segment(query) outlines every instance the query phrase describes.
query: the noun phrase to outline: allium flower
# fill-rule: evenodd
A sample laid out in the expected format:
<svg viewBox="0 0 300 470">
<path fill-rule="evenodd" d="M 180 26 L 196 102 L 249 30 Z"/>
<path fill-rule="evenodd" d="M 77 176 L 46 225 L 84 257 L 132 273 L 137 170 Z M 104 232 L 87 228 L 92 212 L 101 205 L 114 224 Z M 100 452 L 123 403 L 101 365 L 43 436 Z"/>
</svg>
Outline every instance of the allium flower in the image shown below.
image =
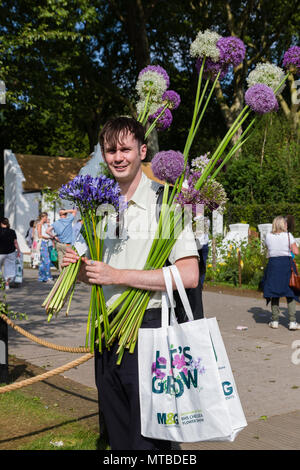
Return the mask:
<svg viewBox="0 0 300 470">
<path fill-rule="evenodd" d="M 198 170 L 198 171 L 202 171 L 206 166 L 209 162 L 209 157 L 208 159 L 209 152 L 202 155 L 201 155 L 198 157 L 197 157 L 191 161 L 191 166 L 193 169 L 193 171 Z"/>
<path fill-rule="evenodd" d="M 230 36 L 228 37 L 222 37 L 218 40 L 217 45 L 219 49 L 220 53 L 220 61 L 224 64 L 232 65 L 235 67 L 241 63 L 244 60 L 246 48 L 242 40 L 236 37 Z"/>
<path fill-rule="evenodd" d="M 207 30 L 203 32 L 199 31 L 195 39 L 192 43 L 190 47 L 190 54 L 192 57 L 199 58 L 207 57 L 211 58 L 214 62 L 218 61 L 220 56 L 220 52 L 217 46 L 217 42 L 222 37 L 217 33 L 213 31 Z"/>
<path fill-rule="evenodd" d="M 247 90 L 245 94 L 245 101 L 248 106 L 255 112 L 259 114 L 264 114 L 268 112 L 276 110 L 278 108 L 278 104 L 274 93 L 272 89 L 268 86 L 262 83 L 259 83 L 254 85 Z"/>
<path fill-rule="evenodd" d="M 177 109 L 179 107 L 181 100 L 180 95 L 176 92 L 172 90 L 168 90 L 162 95 L 162 99 L 164 103 L 165 102 L 169 104 L 169 108 L 173 110 Z"/>
<path fill-rule="evenodd" d="M 206 58 L 203 70 L 203 74 L 205 78 L 208 78 L 215 79 L 218 73 L 220 72 L 219 79 L 221 80 L 227 74 L 229 66 L 225 64 L 220 61 L 215 62 L 211 59 L 210 58 Z M 203 60 L 202 58 L 198 58 L 196 62 L 196 68 L 199 74 Z"/>
<path fill-rule="evenodd" d="M 300 47 L 298 46 L 293 46 L 287 50 L 284 55 L 283 62 L 283 66 L 287 68 L 290 68 L 292 72 L 294 72 L 298 74 L 300 74 Z"/>
<path fill-rule="evenodd" d="M 152 122 L 157 118 L 156 126 L 157 130 L 161 130 L 161 131 L 165 130 L 170 127 L 171 124 L 173 120 L 173 117 L 171 111 L 167 108 L 165 109 L 163 114 L 158 118 L 162 111 L 163 111 L 163 107 L 161 107 L 153 114 L 148 117 L 149 121 Z"/>
<path fill-rule="evenodd" d="M 153 98 L 149 100 L 147 104 L 147 112 L 151 113 L 149 114 L 154 114 L 162 105 L 162 100 L 157 97 L 150 97 Z M 146 103 L 145 99 L 141 99 L 143 100 L 138 101 L 136 105 L 137 113 L 138 115 L 144 111 L 145 109 Z"/>
<path fill-rule="evenodd" d="M 163 151 L 159 152 L 153 157 L 152 162 L 152 169 L 154 176 L 163 181 L 166 181 L 172 184 L 174 184 L 177 179 L 182 173 L 184 169 L 184 157 L 181 152 L 170 150 L 168 151 Z"/>
<path fill-rule="evenodd" d="M 150 65 L 143 69 L 139 74 L 136 86 L 136 89 L 140 97 L 147 97 L 149 90 L 154 95 L 161 97 L 164 92 L 166 91 L 169 86 L 169 77 L 166 71 L 162 67 L 158 66 L 152 66 Z"/>
<path fill-rule="evenodd" d="M 273 89 L 274 91 L 282 81 L 285 75 L 283 70 L 279 67 L 270 63 L 258 63 L 255 69 L 251 71 L 247 78 L 247 82 L 249 88 L 257 84 L 264 84 Z M 284 83 L 277 92 L 276 90 L 276 94 L 281 93 L 285 86 Z"/>
<path fill-rule="evenodd" d="M 210 210 L 215 210 L 224 206 L 228 200 L 226 193 L 221 183 L 220 183 L 214 179 L 209 178 L 204 185 L 200 188 L 201 198 L 204 205 Z"/>
</svg>

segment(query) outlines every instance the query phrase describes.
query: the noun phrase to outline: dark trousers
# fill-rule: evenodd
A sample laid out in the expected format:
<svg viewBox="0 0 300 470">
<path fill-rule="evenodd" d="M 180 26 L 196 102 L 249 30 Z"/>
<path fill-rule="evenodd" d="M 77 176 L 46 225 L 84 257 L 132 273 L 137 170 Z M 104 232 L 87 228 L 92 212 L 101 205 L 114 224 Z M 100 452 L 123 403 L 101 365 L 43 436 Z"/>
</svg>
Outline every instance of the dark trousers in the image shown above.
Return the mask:
<svg viewBox="0 0 300 470">
<path fill-rule="evenodd" d="M 206 266 L 209 250 L 209 246 L 207 243 L 205 246 L 204 244 L 200 250 L 198 250 L 199 256 L 200 262 L 199 260 L 200 278 L 202 289 L 204 283 L 206 271 Z"/>
<path fill-rule="evenodd" d="M 118 345 L 116 341 L 110 350 L 105 349 L 102 354 L 95 350 L 95 371 L 96 385 L 98 390 L 99 408 L 104 418 L 105 423 L 110 445 L 112 450 L 171 450 L 171 441 L 155 440 L 141 436 L 140 403 L 139 396 L 138 363 L 138 343 L 132 355 L 127 349 L 124 354 L 120 365 L 116 365 Z M 141 328 L 157 328 L 161 326 L 161 309 L 149 309 L 145 313 Z"/>
</svg>

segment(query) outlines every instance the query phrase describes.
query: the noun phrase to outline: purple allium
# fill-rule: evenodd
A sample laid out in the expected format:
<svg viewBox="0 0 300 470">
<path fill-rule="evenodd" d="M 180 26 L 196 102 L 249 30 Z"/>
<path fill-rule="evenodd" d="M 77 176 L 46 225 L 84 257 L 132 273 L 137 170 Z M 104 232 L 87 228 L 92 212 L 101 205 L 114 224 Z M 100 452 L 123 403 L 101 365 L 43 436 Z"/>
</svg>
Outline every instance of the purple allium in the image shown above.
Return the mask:
<svg viewBox="0 0 300 470">
<path fill-rule="evenodd" d="M 169 108 L 173 110 L 177 109 L 179 107 L 181 100 L 180 95 L 176 92 L 172 90 L 167 90 L 162 96 L 162 101 L 166 101 L 169 105 Z"/>
<path fill-rule="evenodd" d="M 300 74 L 300 47 L 298 46 L 291 46 L 285 53 L 283 59 L 283 66 L 287 68 L 290 68 L 298 74 Z"/>
<path fill-rule="evenodd" d="M 220 74 L 219 79 L 220 79 L 224 78 L 228 71 L 228 65 L 223 63 L 219 61 L 215 62 L 211 59 L 208 56 L 205 60 L 204 68 L 203 69 L 203 73 L 204 77 L 208 78 L 215 79 L 218 73 L 220 72 Z M 196 62 L 196 68 L 198 72 L 199 73 L 201 72 L 200 71 L 203 59 L 202 58 L 198 58 Z"/>
<path fill-rule="evenodd" d="M 195 185 L 198 180 L 201 176 L 201 171 L 192 172 L 188 177 L 186 184 L 182 186 L 181 192 L 176 196 L 176 201 L 179 205 L 183 207 L 186 205 L 192 205 L 192 210 L 194 210 L 196 205 L 204 203 L 200 191 L 195 189 Z"/>
<path fill-rule="evenodd" d="M 244 59 L 246 50 L 245 46 L 242 40 L 238 38 L 233 36 L 223 37 L 218 40 L 217 45 L 220 51 L 220 62 L 224 64 L 232 65 L 235 67 L 241 63 Z"/>
<path fill-rule="evenodd" d="M 160 107 L 155 113 L 149 116 L 148 120 L 151 122 L 155 121 L 157 117 L 156 126 L 157 130 L 161 130 L 161 131 L 165 130 L 170 127 L 171 124 L 173 120 L 173 117 L 171 111 L 167 108 L 166 108 L 161 116 L 160 115 L 162 112 L 164 108 Z"/>
<path fill-rule="evenodd" d="M 181 175 L 184 169 L 184 157 L 181 152 L 172 150 L 167 151 L 163 151 L 159 152 L 153 157 L 152 162 L 152 169 L 154 176 L 163 181 L 166 181 L 172 184 L 174 184 L 179 176 Z"/>
<path fill-rule="evenodd" d="M 114 180 L 103 175 L 94 178 L 89 175 L 79 175 L 59 189 L 59 197 L 62 199 L 74 202 L 77 206 L 83 210 L 89 210 L 87 209 L 96 210 L 101 204 L 107 204 L 111 205 L 117 210 L 119 206 L 119 199 L 121 195 L 119 185 Z"/>
<path fill-rule="evenodd" d="M 157 66 L 153 65 L 150 65 L 141 70 L 138 76 L 139 79 L 144 73 L 145 73 L 149 71 L 155 72 L 160 74 L 161 75 L 162 75 L 166 82 L 166 88 L 168 88 L 170 84 L 170 80 L 168 75 L 165 69 L 162 67 L 158 65 Z"/>
<path fill-rule="evenodd" d="M 252 86 L 246 91 L 245 96 L 245 101 L 248 106 L 255 112 L 259 114 L 264 114 L 278 109 L 278 104 L 274 92 L 271 88 L 264 84 L 259 83 Z"/>
</svg>

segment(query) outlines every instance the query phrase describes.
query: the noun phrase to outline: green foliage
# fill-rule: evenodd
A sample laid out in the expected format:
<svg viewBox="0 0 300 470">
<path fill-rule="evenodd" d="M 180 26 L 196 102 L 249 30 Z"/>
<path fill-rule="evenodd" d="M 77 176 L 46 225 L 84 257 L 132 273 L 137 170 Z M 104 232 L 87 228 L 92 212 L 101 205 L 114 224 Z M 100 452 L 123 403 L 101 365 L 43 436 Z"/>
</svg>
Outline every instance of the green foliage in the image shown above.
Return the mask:
<svg viewBox="0 0 300 470">
<path fill-rule="evenodd" d="M 300 238 L 300 203 L 295 204 L 283 201 L 281 202 L 267 202 L 264 204 L 241 204 L 227 203 L 224 215 L 224 223 L 228 226 L 234 223 L 238 223 L 243 220 L 258 231 L 257 226 L 260 224 L 271 223 L 276 216 L 280 215 L 284 216 L 289 215 L 293 215 L 295 219 L 295 230 L 293 235 Z"/>
<path fill-rule="evenodd" d="M 5 290 L 5 282 L 1 274 L 0 275 L 0 290 L 3 291 L 0 300 L 0 315 L 5 315 L 10 318 L 15 319 L 23 320 L 25 319 L 27 320 L 28 318 L 26 314 L 12 310 L 7 302 L 5 293 L 4 288 Z"/>
<path fill-rule="evenodd" d="M 217 261 L 215 269 L 213 268 L 211 252 L 207 266 L 206 279 L 208 281 L 212 280 L 216 282 L 227 282 L 235 286 L 237 286 L 239 282 L 239 263 L 238 252 L 240 252 L 241 280 L 242 284 L 250 287 L 254 287 L 258 288 L 264 272 L 264 269 L 267 263 L 266 250 L 262 247 L 259 238 L 253 238 L 249 239 L 248 243 L 244 242 L 241 243 L 231 242 L 225 245 L 224 246 L 222 238 L 218 238 L 216 242 L 217 255 Z"/>
</svg>

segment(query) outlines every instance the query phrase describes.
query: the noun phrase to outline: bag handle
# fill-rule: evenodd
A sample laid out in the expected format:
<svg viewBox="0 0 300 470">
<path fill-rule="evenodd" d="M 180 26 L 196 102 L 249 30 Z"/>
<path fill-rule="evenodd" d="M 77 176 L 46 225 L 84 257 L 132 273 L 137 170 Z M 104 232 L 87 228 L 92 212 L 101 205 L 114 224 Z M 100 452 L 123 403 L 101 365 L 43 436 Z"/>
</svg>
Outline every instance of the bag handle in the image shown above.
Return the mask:
<svg viewBox="0 0 300 470">
<path fill-rule="evenodd" d="M 176 265 L 171 265 L 170 268 L 171 271 L 181 300 L 183 305 L 184 309 L 189 321 L 190 321 L 194 320 L 194 316 L 184 287 L 179 271 Z"/>
<path fill-rule="evenodd" d="M 162 293 L 162 327 L 166 328 L 169 324 L 169 308 L 171 308 L 171 316 L 172 324 L 178 324 L 176 317 L 174 307 L 173 291 L 172 278 L 169 265 L 168 267 L 163 267 L 163 273 L 166 287 L 166 291 Z"/>
</svg>

